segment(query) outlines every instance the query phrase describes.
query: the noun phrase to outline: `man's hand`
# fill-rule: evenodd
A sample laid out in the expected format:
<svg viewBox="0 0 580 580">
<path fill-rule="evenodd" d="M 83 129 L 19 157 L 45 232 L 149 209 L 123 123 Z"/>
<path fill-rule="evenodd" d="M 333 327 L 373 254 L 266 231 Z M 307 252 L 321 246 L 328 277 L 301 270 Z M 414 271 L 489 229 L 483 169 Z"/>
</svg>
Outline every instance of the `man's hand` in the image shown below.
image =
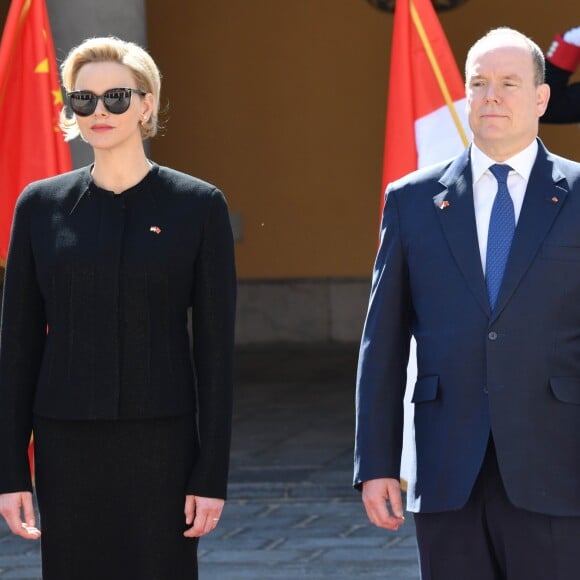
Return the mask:
<svg viewBox="0 0 580 580">
<path fill-rule="evenodd" d="M 35 540 L 39 538 L 41 533 L 35 526 L 35 517 L 31 492 L 18 492 L 10 493 L 0 494 L 0 513 L 6 521 L 12 533 L 25 539 L 30 540 Z"/>
<path fill-rule="evenodd" d="M 404 523 L 404 519 L 400 483 L 398 479 L 382 478 L 363 482 L 362 487 L 362 500 L 368 517 L 371 522 L 378 527 L 384 528 L 396 531 Z"/>
<path fill-rule="evenodd" d="M 223 499 L 207 498 L 191 495 L 186 495 L 184 512 L 185 516 L 186 525 L 192 526 L 184 532 L 184 536 L 189 538 L 200 537 L 212 531 L 217 525 L 220 518 L 225 503 Z"/>
</svg>

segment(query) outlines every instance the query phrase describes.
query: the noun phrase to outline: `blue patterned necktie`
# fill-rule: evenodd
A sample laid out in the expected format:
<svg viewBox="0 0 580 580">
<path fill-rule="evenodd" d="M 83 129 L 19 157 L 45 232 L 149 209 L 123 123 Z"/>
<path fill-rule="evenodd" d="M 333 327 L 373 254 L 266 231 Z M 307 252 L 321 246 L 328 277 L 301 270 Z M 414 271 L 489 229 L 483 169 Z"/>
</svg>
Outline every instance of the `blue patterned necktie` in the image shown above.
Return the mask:
<svg viewBox="0 0 580 580">
<path fill-rule="evenodd" d="M 486 270 L 485 275 L 490 305 L 493 311 L 497 299 L 509 253 L 515 229 L 515 217 L 514 206 L 507 185 L 507 179 L 509 172 L 512 168 L 508 165 L 494 164 L 489 169 L 498 182 L 498 190 L 493 205 L 490 219 L 486 255 Z"/>
</svg>

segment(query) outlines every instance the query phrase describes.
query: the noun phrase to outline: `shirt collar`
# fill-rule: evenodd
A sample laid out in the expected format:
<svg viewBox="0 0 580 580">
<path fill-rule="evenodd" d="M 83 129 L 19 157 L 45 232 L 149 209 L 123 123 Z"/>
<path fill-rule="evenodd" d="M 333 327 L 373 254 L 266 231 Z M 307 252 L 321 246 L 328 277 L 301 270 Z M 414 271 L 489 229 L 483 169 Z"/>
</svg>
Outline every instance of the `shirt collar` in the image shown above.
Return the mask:
<svg viewBox="0 0 580 580">
<path fill-rule="evenodd" d="M 537 140 L 534 139 L 532 143 L 524 149 L 512 157 L 502 162 L 511 166 L 527 183 L 537 156 L 538 146 Z M 473 182 L 476 183 L 488 169 L 489 167 L 497 162 L 488 156 L 472 142 L 471 149 L 471 159 Z"/>
</svg>

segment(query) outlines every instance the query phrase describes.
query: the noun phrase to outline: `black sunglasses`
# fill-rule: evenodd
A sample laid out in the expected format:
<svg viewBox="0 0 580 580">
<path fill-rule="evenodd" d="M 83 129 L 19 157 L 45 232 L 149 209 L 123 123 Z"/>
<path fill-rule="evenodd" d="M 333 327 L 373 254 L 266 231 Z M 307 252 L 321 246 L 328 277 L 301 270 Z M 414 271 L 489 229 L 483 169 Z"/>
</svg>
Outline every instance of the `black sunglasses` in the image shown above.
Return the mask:
<svg viewBox="0 0 580 580">
<path fill-rule="evenodd" d="M 71 92 L 67 94 L 69 104 L 72 110 L 76 115 L 84 117 L 89 116 L 95 112 L 99 98 L 101 99 L 106 109 L 113 114 L 124 114 L 130 107 L 132 92 L 143 96 L 147 93 L 138 89 L 124 88 L 114 88 L 108 90 L 101 95 L 97 95 L 91 91 L 84 90 Z"/>
</svg>

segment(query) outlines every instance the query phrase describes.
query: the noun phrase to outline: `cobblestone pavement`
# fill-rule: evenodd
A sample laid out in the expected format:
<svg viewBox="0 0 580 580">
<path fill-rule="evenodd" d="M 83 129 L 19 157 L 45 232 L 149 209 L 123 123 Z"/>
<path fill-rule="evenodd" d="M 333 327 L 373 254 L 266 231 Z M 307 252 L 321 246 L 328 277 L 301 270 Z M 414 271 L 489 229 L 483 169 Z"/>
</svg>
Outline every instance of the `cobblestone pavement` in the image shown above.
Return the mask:
<svg viewBox="0 0 580 580">
<path fill-rule="evenodd" d="M 219 527 L 199 543 L 200 580 L 293 580 L 302 578 L 343 580 L 382 578 L 388 580 L 419 580 L 413 519 L 409 516 L 401 531 L 394 533 L 377 529 L 368 523 L 357 493 L 351 489 L 354 385 L 356 349 L 348 346 L 325 346 L 313 349 L 286 346 L 259 350 L 242 350 L 238 354 L 235 409 L 229 498 Z M 39 545 L 10 536 L 3 521 L 0 525 L 0 579 L 40 579 Z"/>
<path fill-rule="evenodd" d="M 277 579 L 292 580 L 305 577 L 310 580 L 327 579 L 381 578 L 390 580 L 419 579 L 416 561 L 416 544 L 412 517 L 398 533 L 380 531 L 368 525 L 358 501 L 330 498 L 322 500 L 288 498 L 284 500 L 243 500 L 231 502 L 228 506 L 221 530 L 200 545 L 200 578 L 205 579 L 215 578 L 231 580 L 246 579 Z"/>
</svg>

